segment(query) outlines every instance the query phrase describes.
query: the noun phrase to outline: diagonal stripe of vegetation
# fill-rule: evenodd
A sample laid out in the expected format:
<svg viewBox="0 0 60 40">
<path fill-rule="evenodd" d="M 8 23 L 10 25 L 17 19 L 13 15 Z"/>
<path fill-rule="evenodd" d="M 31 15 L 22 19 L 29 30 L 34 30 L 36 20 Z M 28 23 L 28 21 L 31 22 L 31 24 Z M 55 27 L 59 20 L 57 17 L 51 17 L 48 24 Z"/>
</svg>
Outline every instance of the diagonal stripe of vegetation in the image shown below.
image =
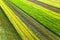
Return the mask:
<svg viewBox="0 0 60 40">
<path fill-rule="evenodd" d="M 36 0 L 42 2 L 51 6 L 53 6 L 59 8 L 60 8 L 60 0 Z"/>
</svg>

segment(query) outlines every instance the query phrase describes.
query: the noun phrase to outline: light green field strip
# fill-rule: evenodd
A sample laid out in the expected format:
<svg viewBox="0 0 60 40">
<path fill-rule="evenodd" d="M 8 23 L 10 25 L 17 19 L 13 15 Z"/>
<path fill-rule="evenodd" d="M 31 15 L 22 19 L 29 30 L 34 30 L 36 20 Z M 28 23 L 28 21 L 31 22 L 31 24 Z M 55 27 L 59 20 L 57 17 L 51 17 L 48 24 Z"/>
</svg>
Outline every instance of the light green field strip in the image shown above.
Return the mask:
<svg viewBox="0 0 60 40">
<path fill-rule="evenodd" d="M 27 1 L 14 0 L 10 0 L 11 2 L 15 4 L 15 5 L 23 10 L 29 15 L 36 19 L 39 23 L 41 23 L 50 30 L 52 31 L 59 36 L 60 36 L 60 23 L 59 25 L 60 21 L 60 14 L 57 13 L 47 9 L 41 6 L 35 4 L 31 2 Z"/>
<path fill-rule="evenodd" d="M 51 6 L 53 6 L 59 8 L 60 8 L 60 0 L 36 0 L 42 2 Z"/>
<path fill-rule="evenodd" d="M 39 40 L 37 36 L 36 38 L 36 35 L 24 24 L 14 13 L 6 4 L 5 5 L 3 1 L 1 1 L 2 6 L 1 4 L 1 6 L 4 11 L 13 25 L 14 25 L 15 28 L 22 38 L 24 40 Z M 8 13 L 9 13 L 9 14 L 8 15 Z"/>
<path fill-rule="evenodd" d="M 4 39 L 9 40 L 20 40 L 21 39 L 19 35 L 17 33 L 13 26 L 10 22 L 8 18 L 6 16 L 4 12 L 1 8 L 0 6 L 0 35 L 1 39 L 0 37 L 1 40 L 6 40 Z"/>
</svg>

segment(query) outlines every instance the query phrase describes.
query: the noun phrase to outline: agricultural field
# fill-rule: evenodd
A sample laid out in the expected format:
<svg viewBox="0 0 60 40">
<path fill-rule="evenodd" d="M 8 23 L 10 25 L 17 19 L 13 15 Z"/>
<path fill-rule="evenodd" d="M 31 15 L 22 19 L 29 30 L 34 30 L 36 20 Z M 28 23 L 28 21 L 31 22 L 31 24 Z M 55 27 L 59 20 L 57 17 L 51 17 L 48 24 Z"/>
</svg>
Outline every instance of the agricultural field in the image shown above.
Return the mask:
<svg viewBox="0 0 60 40">
<path fill-rule="evenodd" d="M 0 34 L 2 38 L 0 39 L 3 40 L 60 40 L 60 7 L 59 3 L 60 1 L 58 0 L 0 0 L 0 30 L 4 31 L 3 35 L 1 34 Z M 11 35 L 13 37 L 8 37 Z M 8 34 L 10 33 L 9 32 L 12 33 L 13 34 Z M 44 6 L 42 5 L 46 5 L 46 7 Z M 8 33 L 6 32 L 7 31 L 8 31 Z M 6 36 L 7 35 L 9 36 Z"/>
</svg>

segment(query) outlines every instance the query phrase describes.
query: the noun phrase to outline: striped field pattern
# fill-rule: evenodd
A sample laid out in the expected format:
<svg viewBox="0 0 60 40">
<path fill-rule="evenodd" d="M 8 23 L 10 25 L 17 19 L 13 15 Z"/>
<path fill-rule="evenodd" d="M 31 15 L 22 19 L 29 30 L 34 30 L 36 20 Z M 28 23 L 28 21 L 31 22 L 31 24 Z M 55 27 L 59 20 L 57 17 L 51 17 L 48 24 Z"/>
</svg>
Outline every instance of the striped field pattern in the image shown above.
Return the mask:
<svg viewBox="0 0 60 40">
<path fill-rule="evenodd" d="M 59 6 L 60 2 L 59 4 L 60 1 L 58 0 L 49 0 L 51 1 L 47 0 L 0 0 L 0 40 L 60 40 L 60 13 L 59 15 L 60 12 L 57 11 L 60 11 L 60 4 Z M 44 6 L 43 8 L 43 5 L 47 5 L 46 7 Z M 52 9 L 54 10 L 49 10 Z M 40 5 L 41 3 L 42 5 Z"/>
</svg>

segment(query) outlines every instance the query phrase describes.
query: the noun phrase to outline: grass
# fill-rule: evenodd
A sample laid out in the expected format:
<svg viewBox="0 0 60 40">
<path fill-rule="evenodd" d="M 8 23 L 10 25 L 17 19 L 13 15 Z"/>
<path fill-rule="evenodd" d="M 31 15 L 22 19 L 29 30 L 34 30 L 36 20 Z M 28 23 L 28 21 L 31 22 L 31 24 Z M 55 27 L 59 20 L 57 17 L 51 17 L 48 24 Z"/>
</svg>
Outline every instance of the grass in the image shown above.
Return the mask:
<svg viewBox="0 0 60 40">
<path fill-rule="evenodd" d="M 60 20 L 60 14 L 57 13 L 47 9 L 42 7 L 43 6 L 39 6 L 31 2 L 27 1 L 14 0 L 10 0 L 13 4 L 14 2 L 14 4 L 25 12 L 26 12 L 26 14 L 30 15 L 32 17 L 38 21 L 38 22 L 42 24 L 47 28 L 59 36 L 60 36 L 60 24 L 59 26 Z"/>
</svg>

